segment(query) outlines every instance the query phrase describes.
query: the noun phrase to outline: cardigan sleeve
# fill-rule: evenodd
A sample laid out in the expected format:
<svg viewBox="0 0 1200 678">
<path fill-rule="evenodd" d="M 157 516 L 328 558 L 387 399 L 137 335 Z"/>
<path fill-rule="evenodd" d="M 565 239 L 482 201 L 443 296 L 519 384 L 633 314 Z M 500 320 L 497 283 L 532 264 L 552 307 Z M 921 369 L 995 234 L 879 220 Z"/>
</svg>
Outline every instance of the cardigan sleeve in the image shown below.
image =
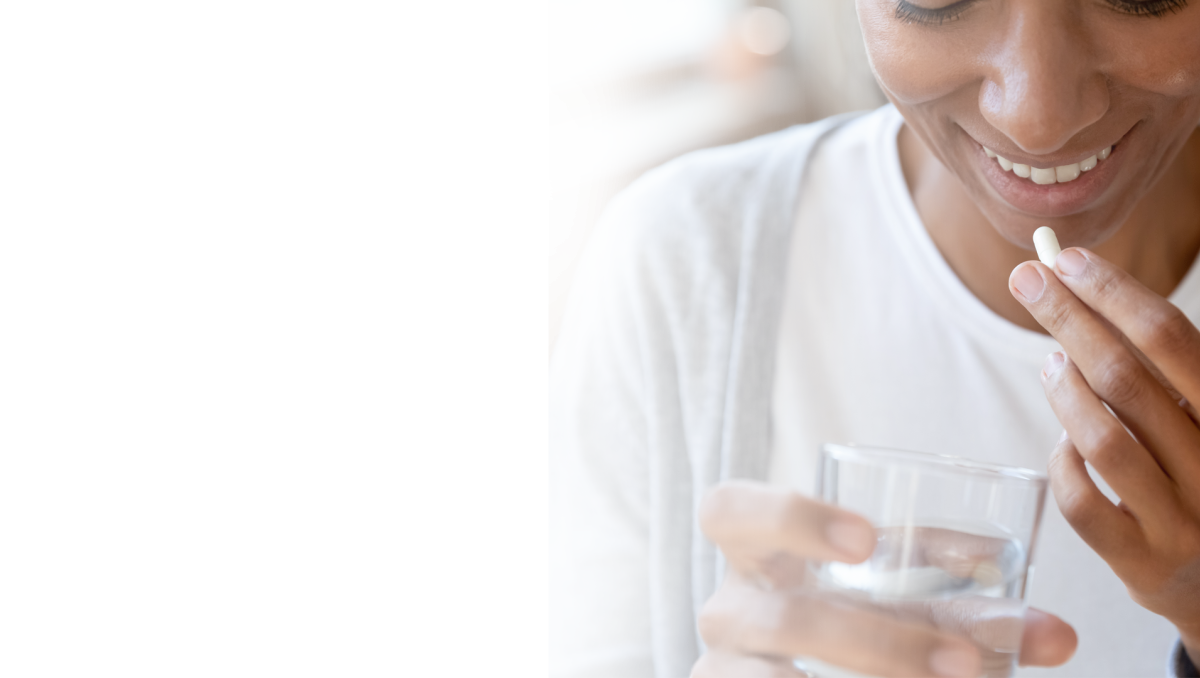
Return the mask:
<svg viewBox="0 0 1200 678">
<path fill-rule="evenodd" d="M 571 298 L 551 363 L 549 412 L 550 492 L 550 675 L 556 678 L 653 677 L 654 673 L 651 637 L 647 414 L 638 310 L 645 302 L 636 271 L 638 263 L 631 200 L 622 195 L 606 210 L 573 285 Z"/>
<path fill-rule="evenodd" d="M 1173 646 L 1169 662 L 1167 675 L 1171 678 L 1195 678 L 1200 677 L 1200 673 L 1179 640 Z"/>
<path fill-rule="evenodd" d="M 764 476 L 772 348 L 796 192 L 807 154 L 820 137 L 848 116 L 792 128 L 737 144 L 688 154 L 648 173 L 613 200 L 597 228 L 576 279 L 550 368 L 550 674 L 558 678 L 659 676 L 669 678 L 686 675 L 702 650 L 695 617 L 718 583 L 720 562 L 714 546 L 701 534 L 695 520 L 695 507 L 706 489 L 723 478 Z"/>
</svg>

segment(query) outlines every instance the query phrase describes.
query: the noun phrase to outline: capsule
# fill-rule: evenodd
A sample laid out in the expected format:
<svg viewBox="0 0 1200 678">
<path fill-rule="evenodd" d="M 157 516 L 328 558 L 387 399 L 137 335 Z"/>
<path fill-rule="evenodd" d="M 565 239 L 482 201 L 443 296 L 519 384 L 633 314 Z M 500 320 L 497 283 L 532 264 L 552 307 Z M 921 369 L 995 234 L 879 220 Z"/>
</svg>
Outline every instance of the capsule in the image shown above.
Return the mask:
<svg viewBox="0 0 1200 678">
<path fill-rule="evenodd" d="M 1053 268 L 1056 258 L 1061 251 L 1061 248 L 1055 233 L 1049 226 L 1042 226 L 1035 230 L 1033 234 L 1033 242 L 1039 258 L 1042 263 L 1049 267 Z"/>
</svg>

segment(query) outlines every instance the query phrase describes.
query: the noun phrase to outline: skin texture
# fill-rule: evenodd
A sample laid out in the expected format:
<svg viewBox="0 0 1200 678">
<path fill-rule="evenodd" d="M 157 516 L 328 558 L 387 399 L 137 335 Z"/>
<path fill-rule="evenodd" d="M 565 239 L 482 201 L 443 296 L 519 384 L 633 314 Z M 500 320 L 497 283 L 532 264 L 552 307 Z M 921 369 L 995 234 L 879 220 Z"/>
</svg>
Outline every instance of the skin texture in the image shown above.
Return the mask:
<svg viewBox="0 0 1200 678">
<path fill-rule="evenodd" d="M 1200 200 L 1195 189 L 1200 161 L 1200 139 L 1193 139 L 1200 116 L 1200 1 L 1162 17 L 1129 16 L 1101 0 L 980 0 L 942 26 L 904 23 L 896 18 L 894 0 L 858 0 L 858 10 L 869 56 L 881 87 L 907 120 L 901 139 L 902 159 L 916 205 L 935 243 L 967 287 L 1001 316 L 1028 329 L 1044 331 L 1007 293 L 1003 281 L 1015 265 L 1031 257 L 1031 235 L 1038 226 L 1051 225 L 1063 246 L 1088 246 L 1164 295 L 1178 283 L 1200 248 Z M 1044 168 L 1079 160 L 1130 133 L 1118 175 L 1103 194 L 1066 214 L 1018 209 L 996 193 L 981 171 L 980 144 L 1005 156 Z M 925 8 L 948 4 L 941 0 L 920 0 Z"/>
<path fill-rule="evenodd" d="M 988 308 L 1017 325 L 1054 336 L 1066 351 L 1049 357 L 1042 375 L 1047 398 L 1065 430 L 1048 466 L 1055 498 L 1068 522 L 1125 583 L 1133 600 L 1176 624 L 1190 657 L 1200 659 L 1200 416 L 1191 402 L 1200 402 L 1200 332 L 1165 298 L 1188 272 L 1200 246 L 1200 0 L 1160 17 L 1130 15 L 1103 0 L 979 0 L 939 26 L 898 19 L 896 0 L 857 0 L 857 8 L 872 67 L 884 92 L 906 118 L 898 140 L 904 176 L 929 234 L 959 278 Z M 727 557 L 731 572 L 701 614 L 700 629 L 708 647 L 692 676 L 798 676 L 788 657 L 805 654 L 879 675 L 971 675 L 978 666 L 956 638 L 796 592 L 808 559 L 863 561 L 870 549 L 864 519 L 796 495 L 738 481 L 713 488 L 701 504 L 701 527 Z M 1111 165 L 1085 192 L 1023 186 L 1020 200 L 998 188 L 982 146 L 1035 168 L 1077 162 L 1115 142 Z M 1056 665 L 1068 660 L 1077 645 L 1073 629 L 1053 615 L 1031 609 L 1022 639 L 1021 664 Z M 1032 232 L 1051 225 L 1065 249 L 1053 270 L 1033 261 Z M 1086 460 L 1123 500 L 1115 506 L 1102 495 L 1086 473 Z M 938 648 L 957 653 L 958 663 L 934 660 Z M 920 8 L 944 7 L 948 0 L 912 0 Z"/>
</svg>

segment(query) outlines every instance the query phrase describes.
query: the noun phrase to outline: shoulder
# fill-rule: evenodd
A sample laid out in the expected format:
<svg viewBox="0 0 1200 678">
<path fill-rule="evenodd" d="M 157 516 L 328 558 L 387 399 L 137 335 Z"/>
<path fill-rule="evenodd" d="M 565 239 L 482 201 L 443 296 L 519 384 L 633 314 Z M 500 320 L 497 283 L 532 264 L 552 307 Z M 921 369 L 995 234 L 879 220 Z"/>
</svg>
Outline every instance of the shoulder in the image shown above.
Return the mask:
<svg viewBox="0 0 1200 678">
<path fill-rule="evenodd" d="M 758 228 L 787 228 L 794 213 L 800 179 L 813 148 L 825 141 L 863 135 L 856 130 L 885 111 L 886 107 L 873 112 L 847 114 L 797 126 L 738 143 L 689 153 L 646 173 L 610 201 L 595 235 L 608 251 L 615 247 L 623 258 L 635 257 L 646 264 L 691 268 L 702 266 L 731 270 L 737 267 L 741 243 Z"/>
<path fill-rule="evenodd" d="M 734 144 L 700 150 L 686 154 L 644 174 L 614 199 L 612 208 L 625 216 L 644 214 L 670 218 L 678 226 L 689 225 L 694 228 L 706 223 L 720 222 L 729 216 L 740 215 L 777 191 L 787 189 L 786 181 L 802 167 L 812 146 L 830 131 L 850 122 L 850 117 L 841 116 L 807 124 L 799 125 Z M 664 225 L 657 230 L 670 230 Z"/>
</svg>

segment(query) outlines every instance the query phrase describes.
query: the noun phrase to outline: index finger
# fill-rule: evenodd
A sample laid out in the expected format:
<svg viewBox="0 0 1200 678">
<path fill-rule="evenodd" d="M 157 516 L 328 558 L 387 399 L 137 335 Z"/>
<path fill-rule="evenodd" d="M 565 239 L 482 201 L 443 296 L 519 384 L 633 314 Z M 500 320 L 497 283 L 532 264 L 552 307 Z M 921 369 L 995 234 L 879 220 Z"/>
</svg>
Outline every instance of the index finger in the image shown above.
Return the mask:
<svg viewBox="0 0 1200 678">
<path fill-rule="evenodd" d="M 701 530 L 734 561 L 737 555 L 760 557 L 781 552 L 801 558 L 850 562 L 860 562 L 870 556 L 876 545 L 876 531 L 864 517 L 794 493 L 747 481 L 731 481 L 715 486 L 705 494 L 698 511 Z"/>
<path fill-rule="evenodd" d="M 1172 387 L 1190 402 L 1200 402 L 1200 332 L 1179 308 L 1151 290 L 1125 271 L 1084 248 L 1070 248 L 1060 253 L 1054 267 L 1058 277 L 1076 296 L 1106 319 L 1155 365 Z"/>
<path fill-rule="evenodd" d="M 1173 480 L 1196 477 L 1200 470 L 1200 462 L 1189 452 L 1200 447 L 1200 433 L 1190 418 L 1144 365 L 1106 325 L 1098 310 L 1092 308 L 1043 263 L 1025 262 L 1016 267 L 1010 277 L 1009 285 L 1014 295 L 1063 347 L 1086 382 L 1087 388 L 1103 401 L 1143 446 L 1142 458 L 1126 460 L 1148 477 L 1164 472 Z M 1064 422 L 1064 426 L 1080 443 L 1082 431 Z M 1089 404 L 1085 409 L 1092 410 L 1094 423 L 1106 419 Z M 1105 475 L 1105 479 L 1121 494 L 1116 484 L 1119 479 Z M 1076 387 L 1069 391 L 1086 398 Z M 1112 285 L 1124 282 L 1114 278 Z M 1056 410 L 1061 422 L 1063 413 Z"/>
</svg>

